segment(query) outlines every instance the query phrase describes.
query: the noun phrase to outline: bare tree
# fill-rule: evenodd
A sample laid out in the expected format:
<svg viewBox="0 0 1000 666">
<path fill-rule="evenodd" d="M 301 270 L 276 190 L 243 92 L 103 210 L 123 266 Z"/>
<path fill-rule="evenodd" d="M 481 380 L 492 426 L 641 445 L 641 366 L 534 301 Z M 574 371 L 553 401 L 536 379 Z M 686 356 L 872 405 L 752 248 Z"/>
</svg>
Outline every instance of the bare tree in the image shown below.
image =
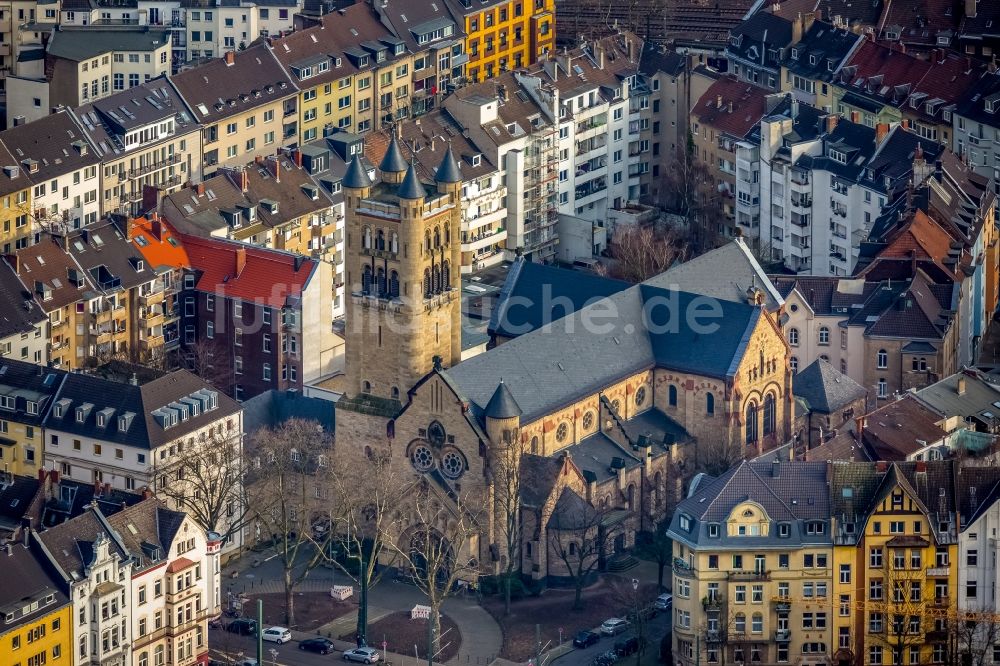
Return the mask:
<svg viewBox="0 0 1000 666">
<path fill-rule="evenodd" d="M 330 478 L 333 504 L 328 512 L 331 533 L 328 537 L 323 530 L 313 532 L 317 548 L 326 551 L 327 560 L 351 579 L 359 587 L 359 609 L 356 628 L 359 645 L 367 644 L 367 618 L 368 590 L 380 581 L 384 573 L 393 566 L 396 552 L 386 546 L 384 540 L 398 507 L 403 499 L 403 484 L 395 473 L 389 455 L 374 454 L 370 456 L 339 463 Z M 365 493 L 359 493 L 357 482 L 359 478 L 365 479 Z M 329 550 L 322 547 L 328 538 Z"/>
<path fill-rule="evenodd" d="M 642 542 L 636 547 L 635 552 L 638 557 L 652 561 L 657 564 L 657 589 L 663 589 L 664 569 L 673 559 L 673 541 L 668 537 L 666 532 L 669 525 L 669 519 L 660 523 L 650 532 L 646 532 Z"/>
<path fill-rule="evenodd" d="M 924 615 L 934 590 L 924 578 L 922 569 L 910 567 L 909 552 L 903 548 L 891 548 L 884 553 L 882 571 L 883 575 L 881 595 L 885 601 L 871 605 L 877 614 L 881 612 L 885 630 L 885 640 L 896 663 L 900 663 L 909 656 L 904 654 L 912 647 L 919 647 L 925 644 L 925 633 L 931 629 L 926 624 L 932 620 Z M 871 597 L 877 599 L 877 593 L 870 592 Z"/>
<path fill-rule="evenodd" d="M 638 644 L 635 656 L 636 666 L 640 666 L 642 657 L 645 652 L 648 632 L 648 622 L 656 612 L 653 605 L 656 599 L 656 594 L 659 588 L 654 589 L 648 585 L 643 585 L 639 579 L 635 578 L 628 580 L 622 578 L 614 582 L 613 591 L 611 597 L 614 603 L 622 608 L 630 623 L 632 632 L 636 637 Z"/>
<path fill-rule="evenodd" d="M 982 608 L 974 610 L 967 610 L 951 617 L 936 619 L 937 624 L 949 632 L 947 641 L 949 656 L 946 663 L 962 664 L 962 666 L 988 666 L 993 663 L 993 645 L 1000 643 L 1000 617 L 991 611 L 988 605 L 984 604 Z"/>
<path fill-rule="evenodd" d="M 326 546 L 325 542 L 316 543 L 313 534 L 314 525 L 331 523 L 329 496 L 331 439 L 316 422 L 292 418 L 277 428 L 258 431 L 252 438 L 252 466 L 247 486 L 250 510 L 249 520 L 254 524 L 257 541 L 270 541 L 270 545 L 282 566 L 285 600 L 286 622 L 289 627 L 295 626 L 294 603 L 294 590 L 323 559 Z"/>
<path fill-rule="evenodd" d="M 676 262 L 684 259 L 686 254 L 685 245 L 678 230 L 660 225 L 656 226 L 617 225 L 608 248 L 612 261 L 606 271 L 610 276 L 633 283 L 641 282 L 663 272 Z"/>
<path fill-rule="evenodd" d="M 548 522 L 550 550 L 563 564 L 574 585 L 575 593 L 573 609 L 582 609 L 582 589 L 598 569 L 608 550 L 608 545 L 617 531 L 604 525 L 607 512 L 595 508 L 570 489 L 564 489 Z"/>
<path fill-rule="evenodd" d="M 510 615 L 511 591 L 514 577 L 520 575 L 520 555 L 522 535 L 521 504 L 521 458 L 524 452 L 524 444 L 515 430 L 510 435 L 509 441 L 505 441 L 491 450 L 490 466 L 489 470 L 493 485 L 493 501 L 495 513 L 495 527 L 498 539 L 502 540 L 504 555 L 502 559 L 502 569 L 504 592 L 504 615 Z"/>
<path fill-rule="evenodd" d="M 158 491 L 175 506 L 189 514 L 205 530 L 219 534 L 224 540 L 239 534 L 245 525 L 248 511 L 248 505 L 244 483 L 247 465 L 243 450 L 241 433 L 215 433 L 207 439 L 188 446 L 176 456 L 172 456 L 166 465 L 157 467 L 156 473 L 169 482 Z"/>
<path fill-rule="evenodd" d="M 184 345 L 181 351 L 184 367 L 218 389 L 230 395 L 233 393 L 235 376 L 230 352 L 219 339 L 200 339 L 193 343 Z"/>
<path fill-rule="evenodd" d="M 736 441 L 731 437 L 709 438 L 700 441 L 695 449 L 696 458 L 695 463 L 696 470 L 707 473 L 712 476 L 717 476 L 723 473 L 745 458 L 745 450 L 743 445 L 738 439 L 738 433 Z"/>
<path fill-rule="evenodd" d="M 671 211 L 687 221 L 695 254 L 703 253 L 715 247 L 719 241 L 718 222 L 723 216 L 723 200 L 709 169 L 698 157 L 694 148 L 693 139 L 689 136 L 686 145 L 678 148 L 675 162 L 673 168 L 667 170 L 662 189 L 666 207 Z"/>
<path fill-rule="evenodd" d="M 483 503 L 475 498 L 452 491 L 446 494 L 431 486 L 427 478 L 421 478 L 407 489 L 408 506 L 399 513 L 399 520 L 393 533 L 383 536 L 385 545 L 394 550 L 404 568 L 409 572 L 416 587 L 426 596 L 430 612 L 429 654 L 440 652 L 440 610 L 445 599 L 454 594 L 460 581 L 473 580 L 480 572 L 478 553 L 474 552 L 480 535 L 479 510 Z"/>
</svg>

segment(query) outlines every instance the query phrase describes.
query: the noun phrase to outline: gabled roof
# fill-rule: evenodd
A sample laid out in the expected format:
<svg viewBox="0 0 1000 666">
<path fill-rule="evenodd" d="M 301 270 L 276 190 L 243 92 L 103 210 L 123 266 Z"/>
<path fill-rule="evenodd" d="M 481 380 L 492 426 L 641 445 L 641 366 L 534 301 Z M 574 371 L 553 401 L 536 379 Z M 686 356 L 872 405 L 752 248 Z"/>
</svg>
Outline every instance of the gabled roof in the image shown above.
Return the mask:
<svg viewBox="0 0 1000 666">
<path fill-rule="evenodd" d="M 698 122 L 736 138 L 743 138 L 758 126 L 766 111 L 766 103 L 767 91 L 748 83 L 739 81 L 731 76 L 722 76 L 713 83 L 696 103 L 692 111 L 692 118 Z"/>
<path fill-rule="evenodd" d="M 793 36 L 792 22 L 774 14 L 766 12 L 758 12 L 730 31 L 730 38 L 726 48 L 727 54 L 749 61 L 755 64 L 774 68 L 780 66 L 781 51 L 792 42 Z M 777 51 L 776 58 L 771 55 L 772 49 Z"/>
<path fill-rule="evenodd" d="M 841 410 L 851 403 L 867 395 L 866 389 L 846 375 L 840 372 L 829 363 L 821 359 L 817 360 L 797 373 L 794 378 L 793 392 L 796 397 L 805 399 L 811 411 L 827 414 L 832 414 Z"/>
<path fill-rule="evenodd" d="M 959 416 L 966 423 L 978 425 L 990 430 L 1000 425 L 1000 385 L 990 381 L 988 375 L 975 369 L 965 369 L 960 372 L 944 378 L 933 384 L 917 391 L 913 396 L 920 402 L 944 418 Z"/>
<path fill-rule="evenodd" d="M 186 516 L 183 512 L 171 510 L 159 499 L 149 498 L 107 518 L 108 524 L 115 530 L 134 559 L 136 568 L 140 570 L 168 559 L 173 542 Z M 158 547 L 159 553 L 155 552 L 150 546 Z"/>
<path fill-rule="evenodd" d="M 38 242 L 18 251 L 14 258 L 14 264 L 21 282 L 44 311 L 51 312 L 82 300 L 85 294 L 95 290 L 91 276 L 81 269 L 70 254 L 65 249 L 66 237 L 42 233 Z"/>
<path fill-rule="evenodd" d="M 69 604 L 70 600 L 62 590 L 61 582 L 53 579 L 40 560 L 29 548 L 17 541 L 6 546 L 7 552 L 2 554 L 3 559 L 4 583 L 0 588 L 0 631 L 6 633 L 12 631 L 15 627 L 29 625 L 41 617 Z"/>
<path fill-rule="evenodd" d="M 170 77 L 170 81 L 187 105 L 195 121 L 207 125 L 247 111 L 297 94 L 296 84 L 284 70 L 265 43 L 260 42 L 232 55 L 232 65 L 225 57 L 212 60 L 195 68 L 184 71 Z"/>
<path fill-rule="evenodd" d="M 5 338 L 9 336 L 33 332 L 35 326 L 47 320 L 47 316 L 31 296 L 31 292 L 24 287 L 11 266 L 6 262 L 0 262 L 0 338 Z"/>
<path fill-rule="evenodd" d="M 181 234 L 180 240 L 187 252 L 192 268 L 197 274 L 196 289 L 230 298 L 238 298 L 248 303 L 256 303 L 275 308 L 281 308 L 300 299 L 317 268 L 317 261 L 285 252 L 214 238 L 204 238 Z M 238 259 L 241 255 L 246 258 L 243 267 L 237 271 Z"/>
<path fill-rule="evenodd" d="M 35 121 L 0 131 L 0 141 L 15 159 L 21 174 L 26 176 L 32 183 L 37 184 L 69 174 L 84 167 L 97 165 L 100 160 L 68 111 L 63 109 Z M 31 160 L 38 169 L 32 174 L 26 161 Z M 83 141 L 81 145 L 85 150 L 78 149 L 73 143 Z"/>
<path fill-rule="evenodd" d="M 941 418 L 912 396 L 906 395 L 900 399 L 893 401 L 864 416 L 864 425 L 862 431 L 862 440 L 877 460 L 903 460 L 917 451 L 942 440 L 947 434 L 938 424 Z"/>
<path fill-rule="evenodd" d="M 806 31 L 799 42 L 793 45 L 783 64 L 789 70 L 804 77 L 819 81 L 831 81 L 843 62 L 865 38 L 849 30 L 837 28 L 828 22 L 816 20 Z"/>
<path fill-rule="evenodd" d="M 119 566 L 130 556 L 115 532 L 108 527 L 105 518 L 98 508 L 92 508 L 65 522 L 40 532 L 35 532 L 34 536 L 43 547 L 45 553 L 56 567 L 67 577 L 67 582 L 81 579 L 85 569 L 93 562 L 95 541 L 102 539 L 109 541 L 109 553 L 118 556 Z M 114 580 L 117 584 L 117 575 Z"/>
<path fill-rule="evenodd" d="M 144 217 L 135 218 L 131 223 L 130 234 L 132 243 L 143 256 L 150 268 L 157 271 L 190 267 L 190 262 L 186 252 L 175 231 L 165 220 L 161 219 L 154 213 L 151 220 Z"/>
<path fill-rule="evenodd" d="M 520 457 L 520 490 L 522 505 L 533 508 L 541 508 L 550 498 L 566 465 L 573 467 L 572 461 L 564 456 L 543 456 L 526 453 Z"/>
<path fill-rule="evenodd" d="M 685 312 L 693 301 L 701 302 L 702 296 L 640 284 L 593 303 L 572 314 L 471 358 L 443 371 L 480 410 L 488 403 L 494 392 L 499 378 L 503 377 L 524 414 L 523 421 L 528 422 L 628 375 L 655 366 L 711 377 L 724 378 L 731 376 L 744 354 L 751 334 L 755 330 L 761 314 L 760 307 L 728 301 L 717 301 L 717 317 L 695 324 L 692 318 L 672 314 Z M 610 309 L 618 315 L 599 328 L 585 324 L 585 320 Z M 658 307 L 669 302 L 673 307 Z"/>
</svg>

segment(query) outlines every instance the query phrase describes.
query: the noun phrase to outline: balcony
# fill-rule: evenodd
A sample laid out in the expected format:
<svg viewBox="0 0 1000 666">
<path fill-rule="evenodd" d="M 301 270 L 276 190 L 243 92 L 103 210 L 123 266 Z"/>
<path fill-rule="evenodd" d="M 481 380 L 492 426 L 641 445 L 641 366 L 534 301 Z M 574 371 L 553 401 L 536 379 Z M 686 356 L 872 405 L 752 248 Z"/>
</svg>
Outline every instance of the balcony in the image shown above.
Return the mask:
<svg viewBox="0 0 1000 666">
<path fill-rule="evenodd" d="M 786 643 L 790 642 L 791 638 L 791 631 L 788 629 L 779 629 L 774 631 L 774 638 L 775 642 L 782 643 Z"/>
<path fill-rule="evenodd" d="M 141 167 L 128 172 L 128 179 L 134 179 L 158 170 L 177 164 L 181 161 L 181 156 L 178 152 L 163 160 L 150 164 Z"/>
<path fill-rule="evenodd" d="M 810 182 L 810 177 L 808 172 L 802 173 L 793 171 L 790 178 L 791 182 L 796 185 L 809 185 L 811 181 Z"/>
<path fill-rule="evenodd" d="M 942 577 L 947 578 L 950 574 L 950 566 L 944 565 L 940 566 L 927 567 L 926 572 L 927 577 Z"/>
<path fill-rule="evenodd" d="M 710 596 L 712 597 L 707 596 L 702 599 L 702 603 L 703 607 L 706 611 L 716 609 L 720 609 L 723 604 L 723 600 L 717 595 Z"/>
<path fill-rule="evenodd" d="M 803 208 L 811 208 L 812 204 L 812 198 L 808 196 L 793 196 L 791 199 L 791 203 L 792 207 Z"/>
<path fill-rule="evenodd" d="M 507 236 L 507 230 L 503 226 L 478 235 L 463 238 L 460 249 L 464 252 L 469 252 L 478 250 L 506 240 Z"/>
<path fill-rule="evenodd" d="M 771 576 L 770 570 L 749 570 L 745 571 L 732 571 L 728 572 L 728 579 L 731 581 L 769 581 Z"/>
<path fill-rule="evenodd" d="M 791 610 L 791 601 L 786 597 L 775 597 L 772 599 L 775 611 L 780 612 L 787 612 Z"/>
<path fill-rule="evenodd" d="M 720 630 L 716 629 L 707 629 L 705 634 L 706 642 L 711 643 L 720 643 L 722 640 L 722 634 Z"/>
</svg>

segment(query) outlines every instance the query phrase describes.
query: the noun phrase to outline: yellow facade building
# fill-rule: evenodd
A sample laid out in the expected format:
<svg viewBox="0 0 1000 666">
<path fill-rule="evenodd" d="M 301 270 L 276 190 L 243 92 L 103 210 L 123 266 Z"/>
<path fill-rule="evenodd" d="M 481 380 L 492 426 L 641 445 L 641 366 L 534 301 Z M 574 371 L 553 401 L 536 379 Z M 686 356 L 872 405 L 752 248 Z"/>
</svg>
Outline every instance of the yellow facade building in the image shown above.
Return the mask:
<svg viewBox="0 0 1000 666">
<path fill-rule="evenodd" d="M 32 216 L 32 185 L 27 174 L 19 165 L 19 161 L 4 146 L 0 144 L 0 157 L 6 166 L 0 174 L 0 245 L 5 255 L 26 246 L 30 241 L 31 234 L 34 227 Z"/>
<path fill-rule="evenodd" d="M 48 576 L 31 551 L 20 544 L 12 544 L 4 557 L 4 583 L 0 588 L 0 662 L 6 666 L 68 666 L 73 663 L 71 602 Z"/>
<path fill-rule="evenodd" d="M 535 63 L 554 47 L 555 31 L 555 0 L 488 0 L 484 2 L 469 0 L 448 0 L 453 13 L 462 20 L 465 36 L 465 52 L 469 55 L 466 69 L 468 80 L 475 82 L 488 80 L 504 71 L 522 68 Z"/>
</svg>

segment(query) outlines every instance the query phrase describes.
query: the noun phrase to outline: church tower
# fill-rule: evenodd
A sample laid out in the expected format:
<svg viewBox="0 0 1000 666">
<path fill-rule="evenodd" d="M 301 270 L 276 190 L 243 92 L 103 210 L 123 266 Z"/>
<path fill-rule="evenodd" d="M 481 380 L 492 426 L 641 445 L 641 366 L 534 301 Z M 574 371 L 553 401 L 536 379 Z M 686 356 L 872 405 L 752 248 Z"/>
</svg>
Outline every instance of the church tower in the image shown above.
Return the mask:
<svg viewBox="0 0 1000 666">
<path fill-rule="evenodd" d="M 346 218 L 346 278 L 350 295 L 346 305 L 346 394 L 404 401 L 406 392 L 438 363 L 447 366 L 459 363 L 461 353 L 460 250 L 460 202 L 462 179 L 459 167 L 449 147 L 436 172 L 434 185 L 422 184 L 413 163 L 407 163 L 394 136 L 379 168 L 381 180 L 373 183 L 356 153 L 343 180 Z"/>
</svg>

